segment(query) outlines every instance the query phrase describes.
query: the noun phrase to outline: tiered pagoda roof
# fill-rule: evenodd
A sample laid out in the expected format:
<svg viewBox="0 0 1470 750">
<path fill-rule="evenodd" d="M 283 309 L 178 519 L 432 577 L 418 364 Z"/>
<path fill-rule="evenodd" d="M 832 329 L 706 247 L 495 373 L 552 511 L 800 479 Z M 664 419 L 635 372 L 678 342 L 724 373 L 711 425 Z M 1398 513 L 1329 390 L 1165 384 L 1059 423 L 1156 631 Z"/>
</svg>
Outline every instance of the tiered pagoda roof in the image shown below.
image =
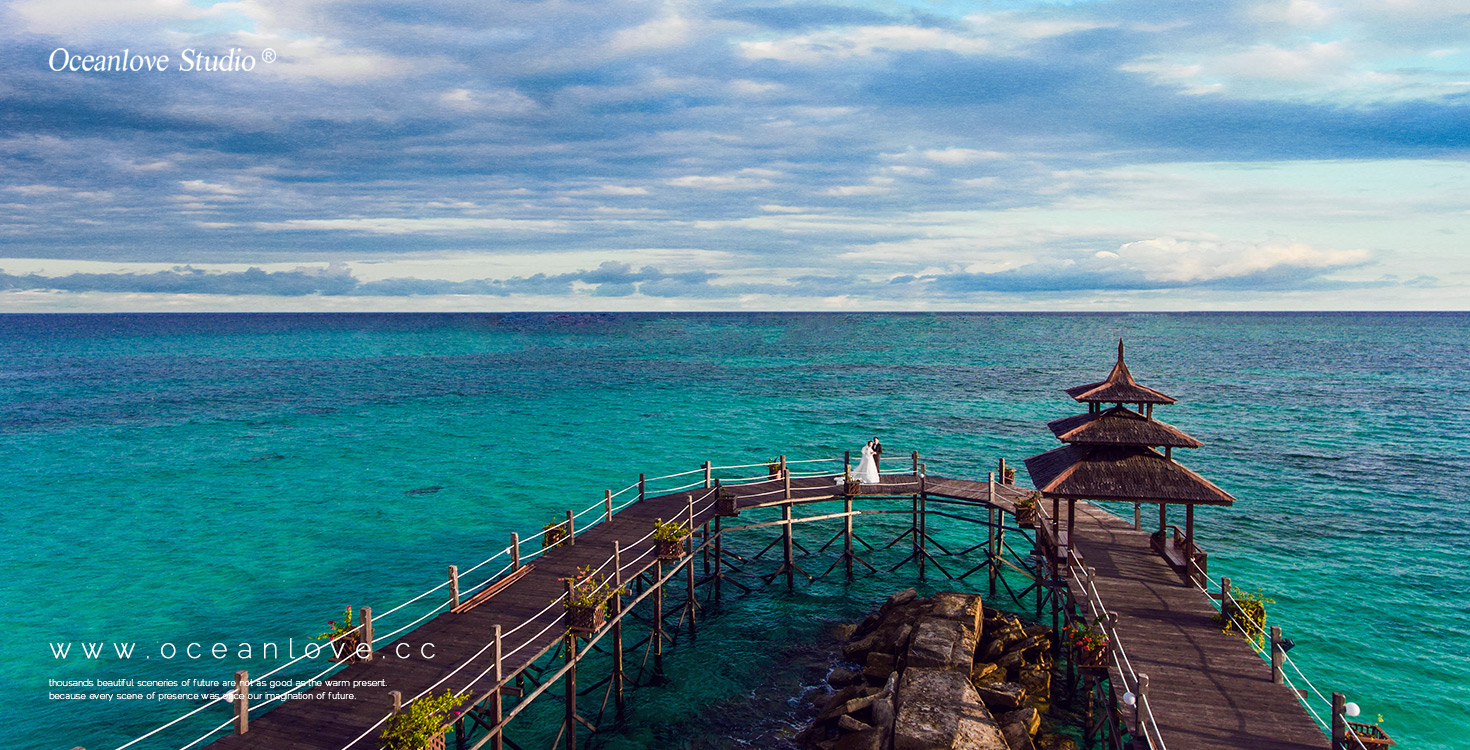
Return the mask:
<svg viewBox="0 0 1470 750">
<path fill-rule="evenodd" d="M 1152 404 L 1175 404 L 1174 398 L 1136 383 L 1123 360 L 1123 342 L 1119 340 L 1118 359 L 1106 380 L 1072 388 L 1065 391 L 1078 401 L 1091 404 L 1114 403 L 1118 406 L 1056 420 L 1048 425 L 1064 446 L 1024 460 L 1033 483 L 1045 496 L 1063 499 L 1222 505 L 1233 505 L 1234 498 L 1212 483 L 1172 459 L 1172 448 L 1196 448 L 1202 443 L 1177 428 L 1151 418 Z M 1128 408 L 1125 404 L 1148 405 L 1147 414 Z"/>
</svg>

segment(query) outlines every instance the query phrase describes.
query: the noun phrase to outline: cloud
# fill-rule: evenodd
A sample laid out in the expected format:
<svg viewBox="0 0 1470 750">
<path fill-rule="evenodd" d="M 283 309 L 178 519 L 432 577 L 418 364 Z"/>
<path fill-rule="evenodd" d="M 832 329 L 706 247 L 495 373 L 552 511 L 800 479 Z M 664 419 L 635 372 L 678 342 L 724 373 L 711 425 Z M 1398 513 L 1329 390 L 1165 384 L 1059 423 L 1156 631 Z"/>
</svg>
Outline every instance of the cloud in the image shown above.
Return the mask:
<svg viewBox="0 0 1470 750">
<path fill-rule="evenodd" d="M 509 295 L 568 295 L 578 286 L 590 287 L 590 293 L 597 296 L 627 296 L 640 291 L 651 296 L 709 295 L 713 273 L 698 271 L 668 273 L 650 265 L 637 269 L 623 263 L 608 260 L 595 269 L 495 279 L 486 278 L 457 281 L 438 279 L 400 278 L 360 281 L 345 264 L 336 263 L 323 267 L 300 267 L 287 271 L 267 271 L 254 267 L 241 271 L 211 272 L 188 266 L 149 273 L 75 273 L 59 276 L 0 274 L 0 291 L 38 290 L 146 294 L 253 295 L 279 297 L 322 296 L 342 296 Z"/>
</svg>

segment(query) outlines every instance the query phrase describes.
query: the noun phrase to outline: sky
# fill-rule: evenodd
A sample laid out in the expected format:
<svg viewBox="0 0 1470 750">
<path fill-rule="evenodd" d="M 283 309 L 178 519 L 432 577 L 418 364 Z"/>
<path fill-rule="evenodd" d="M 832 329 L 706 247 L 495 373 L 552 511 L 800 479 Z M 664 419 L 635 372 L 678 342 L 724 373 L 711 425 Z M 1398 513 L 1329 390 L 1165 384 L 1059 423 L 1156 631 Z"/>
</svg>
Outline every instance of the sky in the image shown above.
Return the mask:
<svg viewBox="0 0 1470 750">
<path fill-rule="evenodd" d="M 1462 310 L 1470 308 L 1470 170 L 1470 3 L 1465 0 L 1222 0 L 1218 2 L 738 2 L 502 0 L 429 1 L 14 0 L 0 7 L 0 312 L 204 311 L 799 310 Z"/>
</svg>

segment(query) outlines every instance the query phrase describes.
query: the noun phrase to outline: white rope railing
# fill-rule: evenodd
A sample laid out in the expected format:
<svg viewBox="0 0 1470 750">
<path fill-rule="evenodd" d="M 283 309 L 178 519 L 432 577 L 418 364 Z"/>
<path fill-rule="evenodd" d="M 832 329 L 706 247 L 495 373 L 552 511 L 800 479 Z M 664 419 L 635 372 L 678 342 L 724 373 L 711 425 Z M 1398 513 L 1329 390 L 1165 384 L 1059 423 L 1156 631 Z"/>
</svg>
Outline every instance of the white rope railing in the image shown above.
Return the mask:
<svg viewBox="0 0 1470 750">
<path fill-rule="evenodd" d="M 1230 620 L 1241 632 L 1253 650 L 1268 663 L 1273 659 L 1270 651 L 1260 643 L 1270 641 L 1264 623 L 1242 622 L 1234 613 L 1244 611 L 1231 592 L 1226 589 L 1223 583 L 1209 576 L 1195 561 L 1191 560 L 1192 569 L 1210 585 L 1221 591 L 1221 599 L 1217 603 L 1212 593 L 1191 576 L 1190 581 L 1222 615 Z M 1301 704 L 1324 732 L 1331 733 L 1331 724 L 1316 711 L 1308 697 L 1307 692 L 1298 688 L 1283 669 L 1282 678 Z M 1284 650 L 1282 650 L 1283 663 L 1290 666 L 1310 692 L 1330 708 L 1327 712 L 1331 715 L 1332 700 L 1313 684 Z M 1347 732 L 1361 748 L 1363 744 L 1351 726 L 1346 725 Z M 1225 607 L 1227 599 L 1235 606 Z"/>
<path fill-rule="evenodd" d="M 572 515 L 574 520 L 594 511 L 601 511 L 598 517 L 574 530 L 574 536 L 579 536 L 602 521 L 607 519 L 608 500 L 619 497 L 634 490 L 643 490 L 636 496 L 612 508 L 613 514 L 646 497 L 648 483 L 698 474 L 708 475 L 716 470 L 732 470 L 772 466 L 775 462 L 720 466 L 708 465 L 693 469 L 640 480 L 614 492 L 610 492 L 600 501 Z M 200 706 L 114 749 L 125 750 L 170 728 L 212 707 L 217 703 L 230 702 L 217 699 Z M 421 624 L 454 603 L 452 599 L 436 605 L 428 611 L 388 634 L 374 640 L 380 642 L 385 642 Z M 448 587 L 451 581 L 447 580 L 406 600 L 394 607 L 376 615 L 376 623 Z M 289 690 L 250 708 L 253 711 L 280 700 L 331 671 L 342 667 L 345 663 L 335 663 L 325 671 Z M 308 654 L 304 653 L 257 677 L 251 678 L 247 684 L 247 689 L 306 659 Z M 470 595 L 499 579 L 514 567 L 514 562 L 503 567 L 488 578 L 460 592 L 462 596 Z M 780 473 L 772 474 L 720 479 L 724 483 L 755 483 L 781 477 Z M 506 547 L 464 571 L 461 575 L 469 574 L 502 557 L 511 554 L 512 548 Z M 517 537 L 519 544 L 533 542 L 563 524 L 554 524 L 524 538 Z M 187 750 L 230 724 L 233 718 L 180 749 Z M 672 493 L 703 486 L 706 480 L 702 479 L 660 492 Z M 336 635 L 327 641 L 327 647 L 350 634 L 361 632 L 363 626 L 359 624 L 353 628 Z M 786 464 L 798 464 L 841 461 L 835 458 L 788 460 Z M 387 720 L 387 715 L 343 748 L 351 747 Z M 544 547 L 521 556 L 522 564 L 545 553 L 550 547 Z M 620 569 L 626 569 L 654 552 L 651 548 Z M 716 503 L 711 501 L 694 512 L 701 515 Z M 530 623 L 539 614 L 508 632 L 512 633 Z M 640 544 L 653 536 L 651 532 L 632 544 Z M 714 493 L 713 487 L 705 494 L 700 500 L 709 499 Z M 780 490 L 752 495 L 756 497 L 772 494 Z M 564 599 L 564 595 L 552 603 L 547 609 Z M 444 678 L 452 677 L 463 665 Z M 596 572 L 601 572 L 608 563 L 604 563 Z M 564 615 L 553 621 L 549 628 L 561 619 Z M 430 688 L 437 687 L 443 680 Z M 787 475 L 792 475 L 788 468 Z"/>
<path fill-rule="evenodd" d="M 1124 688 L 1135 696 L 1136 705 L 1140 707 L 1139 719 L 1146 717 L 1140 728 L 1149 744 L 1157 750 L 1168 750 L 1151 709 L 1150 702 L 1140 689 L 1141 682 L 1131 663 L 1117 631 L 1107 623 L 1109 611 L 1096 588 L 1094 578 L 1086 571 L 1079 571 L 1076 562 L 1069 549 L 1067 564 L 1068 574 L 1080 584 L 1087 596 L 1088 604 L 1095 621 L 1101 623 L 1108 637 L 1114 663 L 1124 683 Z M 1153 728 L 1153 738 L 1148 737 L 1148 727 Z M 1130 676 L 1133 684 L 1128 685 Z"/>
</svg>

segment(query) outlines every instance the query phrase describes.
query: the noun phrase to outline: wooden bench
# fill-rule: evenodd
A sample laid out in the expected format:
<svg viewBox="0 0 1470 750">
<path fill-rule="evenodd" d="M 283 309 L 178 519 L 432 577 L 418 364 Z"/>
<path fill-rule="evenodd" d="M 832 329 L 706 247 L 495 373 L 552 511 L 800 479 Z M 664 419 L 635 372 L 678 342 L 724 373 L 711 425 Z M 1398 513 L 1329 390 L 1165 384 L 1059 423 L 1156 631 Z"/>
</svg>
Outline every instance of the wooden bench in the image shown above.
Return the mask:
<svg viewBox="0 0 1470 750">
<path fill-rule="evenodd" d="M 457 614 L 466 612 L 489 600 L 534 569 L 534 565 L 527 564 L 487 587 L 469 599 L 452 608 L 451 612 Z"/>
</svg>

